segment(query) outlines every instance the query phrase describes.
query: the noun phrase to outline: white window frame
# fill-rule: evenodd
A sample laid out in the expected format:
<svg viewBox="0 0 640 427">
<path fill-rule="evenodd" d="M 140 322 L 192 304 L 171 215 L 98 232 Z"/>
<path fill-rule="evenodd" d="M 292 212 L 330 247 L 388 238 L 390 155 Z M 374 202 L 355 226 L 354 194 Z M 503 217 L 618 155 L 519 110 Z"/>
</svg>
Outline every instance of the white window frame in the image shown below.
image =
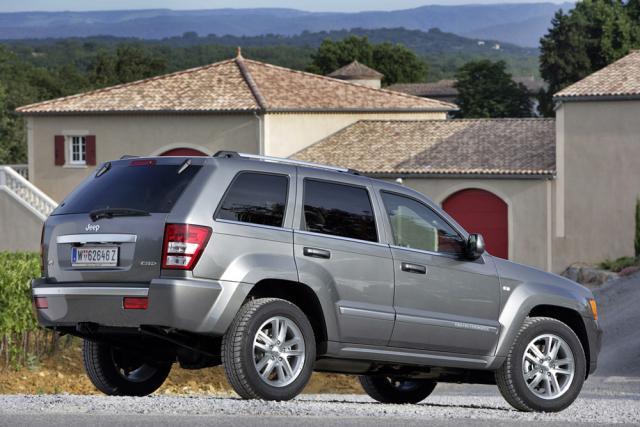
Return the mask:
<svg viewBox="0 0 640 427">
<path fill-rule="evenodd" d="M 66 164 L 74 166 L 86 166 L 86 135 L 69 135 L 65 138 L 67 139 L 67 149 Z M 74 159 L 74 145 L 78 142 L 78 155 L 76 159 Z"/>
</svg>

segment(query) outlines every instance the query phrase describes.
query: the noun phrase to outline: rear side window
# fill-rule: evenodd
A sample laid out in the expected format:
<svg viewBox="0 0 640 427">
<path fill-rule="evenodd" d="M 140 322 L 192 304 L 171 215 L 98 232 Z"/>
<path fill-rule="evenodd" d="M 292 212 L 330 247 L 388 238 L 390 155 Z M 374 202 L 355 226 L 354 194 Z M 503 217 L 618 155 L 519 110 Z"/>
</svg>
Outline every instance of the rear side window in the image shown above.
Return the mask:
<svg viewBox="0 0 640 427">
<path fill-rule="evenodd" d="M 368 193 L 365 188 L 322 181 L 308 179 L 304 180 L 304 209 L 305 227 L 307 231 L 374 242 L 378 241 L 372 205 Z"/>
<path fill-rule="evenodd" d="M 261 173 L 243 172 L 236 176 L 229 188 L 217 212 L 216 219 L 220 219 L 278 227 L 282 227 L 284 218 L 287 197 L 288 177 L 281 175 L 274 175 Z"/>
<path fill-rule="evenodd" d="M 148 161 L 119 162 L 110 164 L 110 168 L 103 173 L 99 173 L 86 182 L 69 196 L 61 206 L 57 208 L 54 214 L 74 214 L 87 213 L 101 209 L 118 208 L 135 209 L 153 213 L 169 213 L 194 176 L 202 169 L 200 165 L 191 165 L 185 168 L 180 164 L 157 164 L 153 161 Z"/>
</svg>

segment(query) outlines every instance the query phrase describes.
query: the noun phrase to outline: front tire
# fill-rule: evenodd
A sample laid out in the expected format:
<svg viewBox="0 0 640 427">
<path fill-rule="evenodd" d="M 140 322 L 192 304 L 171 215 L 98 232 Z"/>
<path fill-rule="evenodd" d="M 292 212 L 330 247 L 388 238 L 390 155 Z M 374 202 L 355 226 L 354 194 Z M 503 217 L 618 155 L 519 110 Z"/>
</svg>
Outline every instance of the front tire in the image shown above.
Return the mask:
<svg viewBox="0 0 640 427">
<path fill-rule="evenodd" d="M 360 376 L 359 380 L 365 392 L 372 398 L 380 403 L 401 404 L 413 404 L 418 403 L 428 397 L 433 391 L 437 385 L 436 381 L 420 379 L 403 379 L 385 376 Z"/>
<path fill-rule="evenodd" d="M 273 298 L 262 298 L 249 301 L 242 306 L 223 338 L 222 347 L 222 359 L 227 379 L 237 394 L 246 399 L 258 399 L 279 401 L 292 399 L 300 393 L 309 381 L 315 361 L 316 351 L 314 332 L 305 314 L 295 305 L 285 300 Z"/>
<path fill-rule="evenodd" d="M 89 378 L 95 387 L 106 395 L 119 396 L 146 396 L 157 390 L 165 381 L 171 370 L 171 363 L 167 362 L 162 363 L 145 361 L 136 354 L 102 343 L 85 340 L 83 347 L 83 359 L 86 372 Z"/>
<path fill-rule="evenodd" d="M 580 392 L 586 376 L 586 358 L 581 342 L 572 329 L 564 323 L 552 318 L 532 317 L 525 320 L 514 342 L 504 363 L 496 372 L 496 383 L 505 400 L 516 409 L 523 411 L 558 412 L 572 404 Z"/>
</svg>

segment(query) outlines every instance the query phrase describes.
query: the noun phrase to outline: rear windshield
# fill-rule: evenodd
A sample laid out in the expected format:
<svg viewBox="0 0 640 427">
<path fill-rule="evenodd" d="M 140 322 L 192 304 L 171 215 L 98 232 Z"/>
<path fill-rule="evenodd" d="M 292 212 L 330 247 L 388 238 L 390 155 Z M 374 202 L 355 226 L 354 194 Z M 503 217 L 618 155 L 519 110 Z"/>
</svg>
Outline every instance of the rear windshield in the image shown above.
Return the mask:
<svg viewBox="0 0 640 427">
<path fill-rule="evenodd" d="M 96 174 L 75 191 L 57 208 L 53 214 L 71 214 L 88 213 L 98 209 L 119 208 L 135 209 L 153 213 L 169 213 L 184 190 L 201 168 L 199 165 L 191 165 L 185 168 L 179 164 L 161 165 L 156 164 L 137 166 L 133 166 L 124 162 L 113 163 L 107 172 Z"/>
</svg>

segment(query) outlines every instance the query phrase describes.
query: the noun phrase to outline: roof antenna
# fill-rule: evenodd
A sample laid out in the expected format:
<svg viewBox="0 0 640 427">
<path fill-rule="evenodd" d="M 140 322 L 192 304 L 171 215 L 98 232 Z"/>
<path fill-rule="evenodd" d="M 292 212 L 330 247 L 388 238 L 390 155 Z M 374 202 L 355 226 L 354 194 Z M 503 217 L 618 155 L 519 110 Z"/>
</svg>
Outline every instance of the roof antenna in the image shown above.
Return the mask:
<svg viewBox="0 0 640 427">
<path fill-rule="evenodd" d="M 242 52 L 241 53 L 241 48 L 239 45 L 237 48 L 237 54 L 236 59 L 243 59 Z"/>
</svg>

